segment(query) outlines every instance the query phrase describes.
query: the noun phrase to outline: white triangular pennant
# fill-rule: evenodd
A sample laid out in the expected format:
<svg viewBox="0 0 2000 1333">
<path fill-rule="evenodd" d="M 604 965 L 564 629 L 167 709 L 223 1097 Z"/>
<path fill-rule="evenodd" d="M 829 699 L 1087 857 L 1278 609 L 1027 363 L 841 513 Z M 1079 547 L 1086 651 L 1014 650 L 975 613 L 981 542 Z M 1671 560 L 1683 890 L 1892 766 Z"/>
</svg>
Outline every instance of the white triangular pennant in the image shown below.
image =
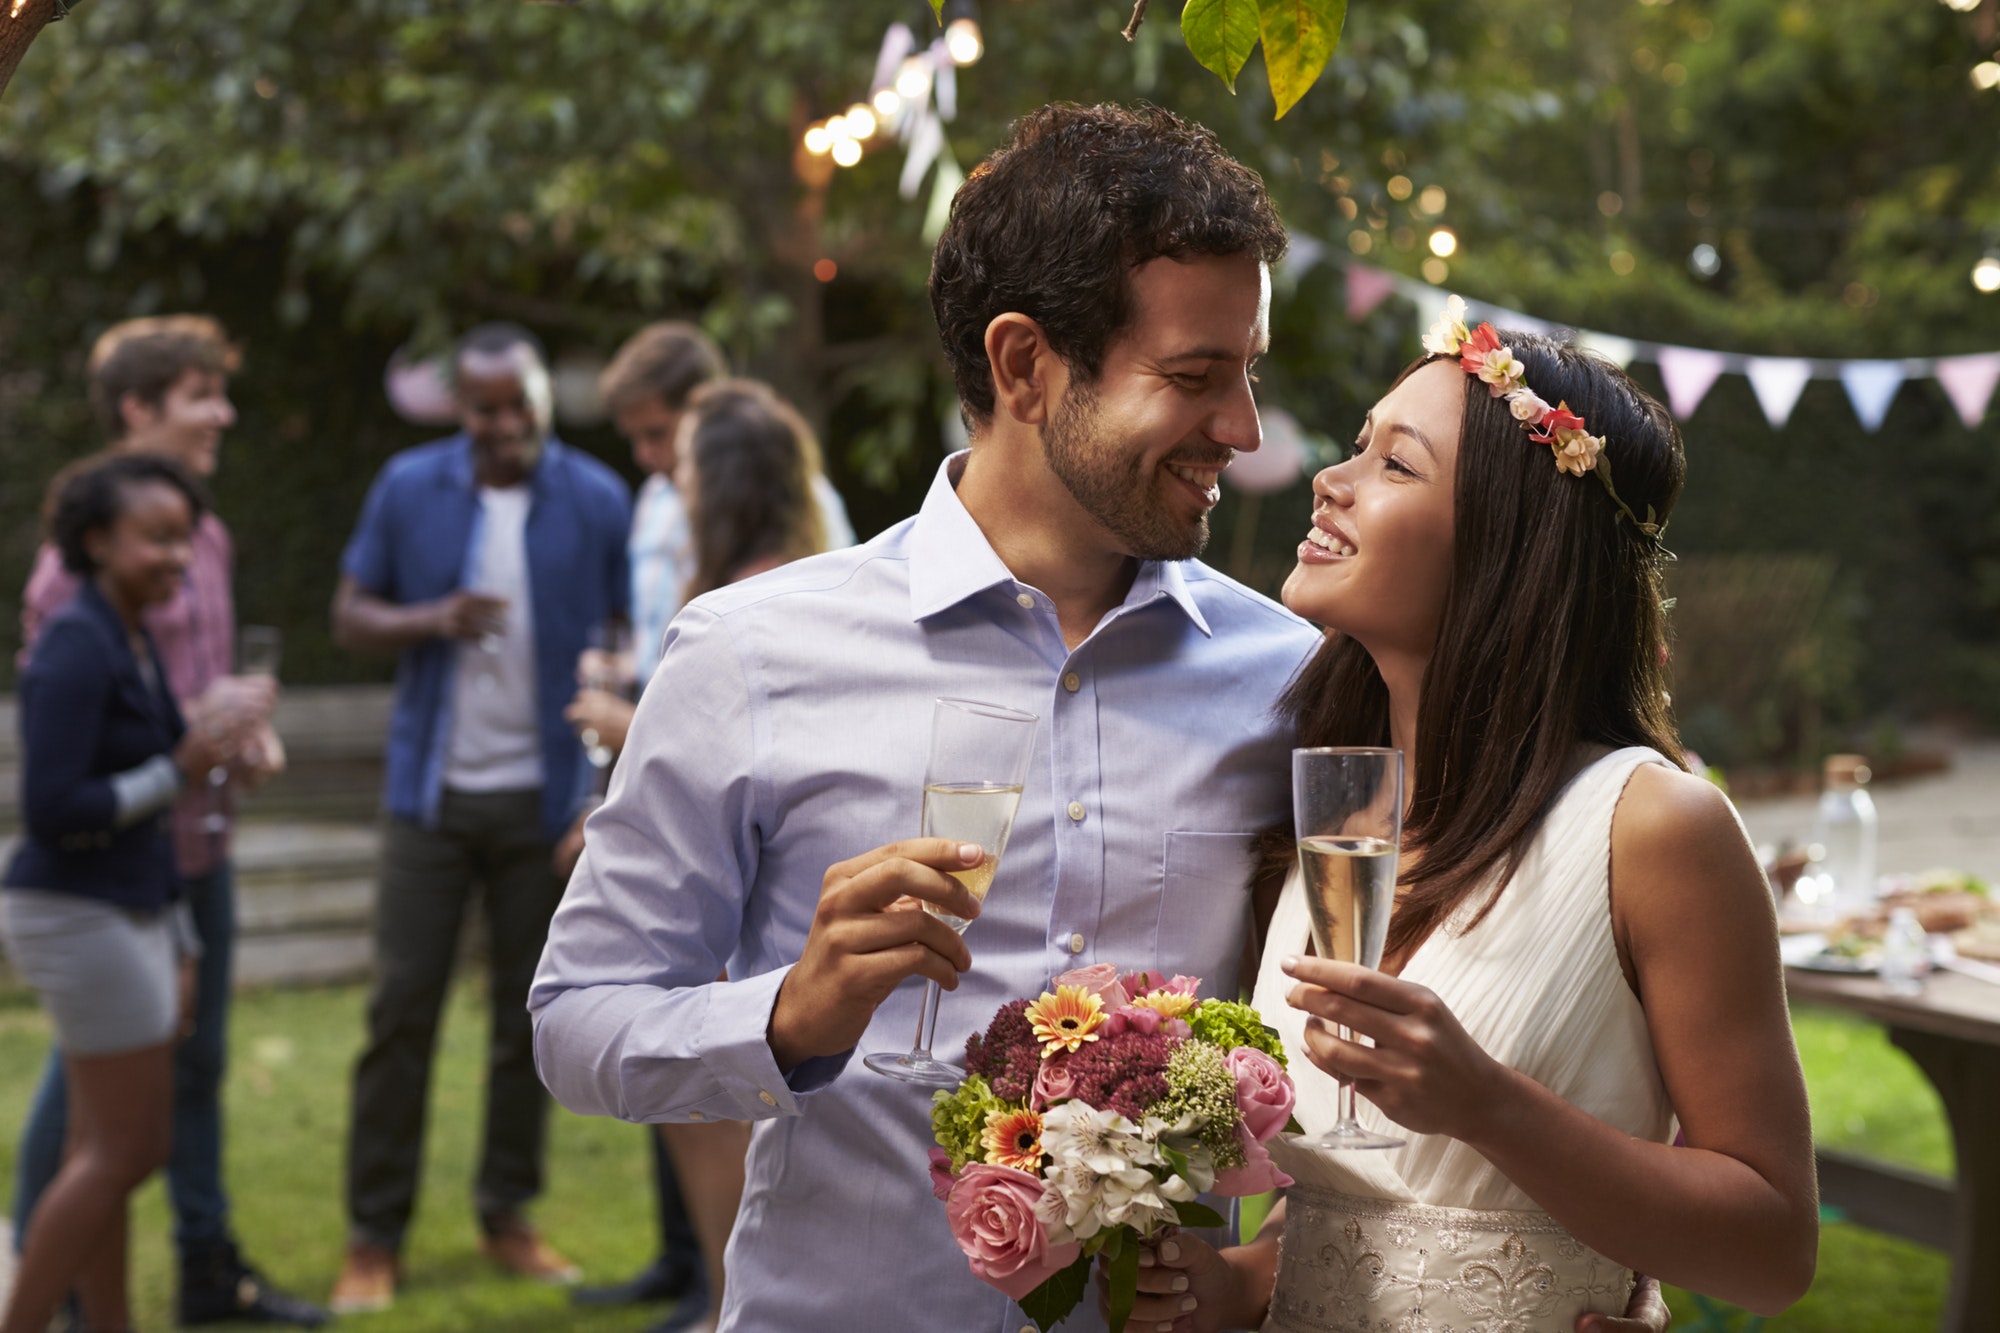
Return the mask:
<svg viewBox="0 0 2000 1333">
<path fill-rule="evenodd" d="M 941 124 L 928 106 L 921 107 L 911 130 L 907 156 L 900 176 L 899 190 L 904 199 L 914 199 L 930 166 L 938 157 L 944 146 L 944 137 Z"/>
<path fill-rule="evenodd" d="M 2000 352 L 1938 358 L 1934 371 L 1967 429 L 1975 429 L 1984 417 L 1987 407 L 2000 380 Z"/>
<path fill-rule="evenodd" d="M 1787 422 L 1806 384 L 1812 376 L 1812 362 L 1799 358 L 1773 358 L 1751 357 L 1748 361 L 1745 371 L 1761 407 L 1773 429 L 1782 429 Z"/>
<path fill-rule="evenodd" d="M 1667 390 L 1671 409 L 1676 417 L 1685 420 L 1693 415 L 1725 367 L 1726 358 L 1720 353 L 1707 350 L 1663 345 L 1658 351 L 1658 361 L 1663 381 Z"/>
<path fill-rule="evenodd" d="M 1872 434 L 1880 429 L 1888 410 L 1905 378 L 1903 362 L 1891 360 L 1846 361 L 1840 368 L 1840 377 L 1857 417 L 1865 431 Z"/>
</svg>

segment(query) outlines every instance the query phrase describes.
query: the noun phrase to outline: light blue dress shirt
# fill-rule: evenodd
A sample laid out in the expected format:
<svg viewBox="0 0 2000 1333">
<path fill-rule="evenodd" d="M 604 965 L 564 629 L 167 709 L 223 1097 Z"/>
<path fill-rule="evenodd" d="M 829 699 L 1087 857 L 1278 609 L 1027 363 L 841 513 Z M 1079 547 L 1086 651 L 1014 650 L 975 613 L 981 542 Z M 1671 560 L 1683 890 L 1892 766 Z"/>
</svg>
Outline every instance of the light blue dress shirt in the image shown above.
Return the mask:
<svg viewBox="0 0 2000 1333">
<path fill-rule="evenodd" d="M 1100 961 L 1205 976 L 1205 992 L 1235 996 L 1247 925 L 1251 843 L 1258 830 L 1289 819 L 1289 738 L 1273 720 L 1272 703 L 1319 636 L 1282 608 L 1195 562 L 1142 564 L 1128 596 L 1074 652 L 1066 649 L 1050 599 L 1011 576 L 953 490 L 961 455 L 947 461 L 918 515 L 858 547 L 806 559 L 697 599 L 673 621 L 604 806 L 589 819 L 585 852 L 555 918 L 531 996 L 541 1077 L 571 1110 L 642 1122 L 754 1120 L 743 1208 L 727 1256 L 730 1279 L 722 1327 L 736 1333 L 1018 1331 L 1021 1311 L 971 1275 L 928 1185 L 929 1091 L 869 1073 L 851 1053 L 808 1061 L 785 1078 L 765 1042 L 774 996 L 802 950 L 829 865 L 917 832 L 933 698 L 951 694 L 1035 712 L 1040 733 L 1014 832 L 981 916 L 966 932 L 974 969 L 942 1000 L 935 1050 L 951 1060 L 1006 1000 L 1038 993 L 1054 974 Z M 911 979 L 882 1006 L 857 1049 L 903 1051 L 912 1045 L 923 982 Z M 1100 1328 L 1092 1298 L 1065 1327 Z"/>
</svg>

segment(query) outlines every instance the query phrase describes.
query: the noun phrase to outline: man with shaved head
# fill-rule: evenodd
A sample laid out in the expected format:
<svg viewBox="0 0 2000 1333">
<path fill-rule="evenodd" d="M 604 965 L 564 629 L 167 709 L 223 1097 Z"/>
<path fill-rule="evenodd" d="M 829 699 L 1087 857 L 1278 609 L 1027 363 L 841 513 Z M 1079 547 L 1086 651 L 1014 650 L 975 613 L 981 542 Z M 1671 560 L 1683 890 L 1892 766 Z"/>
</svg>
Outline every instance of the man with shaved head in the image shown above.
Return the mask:
<svg viewBox="0 0 2000 1333">
<path fill-rule="evenodd" d="M 467 901 L 477 889 L 490 931 L 492 1025 L 486 1119 L 474 1196 L 487 1255 L 507 1271 L 547 1282 L 574 1282 L 578 1272 L 530 1227 L 523 1209 L 541 1190 L 548 1100 L 535 1074 L 525 995 L 562 887 L 552 865 L 553 847 L 586 799 L 591 771 L 562 713 L 592 630 L 627 614 L 629 493 L 611 469 L 551 436 L 551 382 L 540 345 L 525 328 L 491 323 L 464 336 L 453 364 L 461 433 L 392 457 L 376 480 L 346 551 L 332 615 L 336 640 L 350 650 L 399 656 L 386 768 L 386 823 L 375 925 L 376 974 L 368 1011 L 368 1040 L 356 1068 L 347 1170 L 348 1250 L 331 1302 L 337 1312 L 377 1311 L 392 1301 L 417 1188 L 432 1054 Z"/>
</svg>

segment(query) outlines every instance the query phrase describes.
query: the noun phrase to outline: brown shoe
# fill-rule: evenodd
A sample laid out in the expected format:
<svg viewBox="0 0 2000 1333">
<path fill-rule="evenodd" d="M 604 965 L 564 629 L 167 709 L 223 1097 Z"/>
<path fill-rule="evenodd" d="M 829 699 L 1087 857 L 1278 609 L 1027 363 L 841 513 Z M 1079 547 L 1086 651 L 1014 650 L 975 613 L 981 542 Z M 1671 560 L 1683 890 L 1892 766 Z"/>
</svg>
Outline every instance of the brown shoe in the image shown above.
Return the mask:
<svg viewBox="0 0 2000 1333">
<path fill-rule="evenodd" d="M 493 1225 L 482 1240 L 482 1252 L 499 1267 L 509 1273 L 549 1285 L 572 1286 L 581 1280 L 581 1270 L 549 1246 L 532 1226 L 520 1219 L 508 1219 Z"/>
<path fill-rule="evenodd" d="M 363 1242 L 349 1242 L 339 1277 L 333 1287 L 328 1304 L 332 1312 L 339 1315 L 371 1313 L 387 1310 L 392 1304 L 399 1275 L 399 1261 L 394 1252 L 379 1246 Z"/>
</svg>

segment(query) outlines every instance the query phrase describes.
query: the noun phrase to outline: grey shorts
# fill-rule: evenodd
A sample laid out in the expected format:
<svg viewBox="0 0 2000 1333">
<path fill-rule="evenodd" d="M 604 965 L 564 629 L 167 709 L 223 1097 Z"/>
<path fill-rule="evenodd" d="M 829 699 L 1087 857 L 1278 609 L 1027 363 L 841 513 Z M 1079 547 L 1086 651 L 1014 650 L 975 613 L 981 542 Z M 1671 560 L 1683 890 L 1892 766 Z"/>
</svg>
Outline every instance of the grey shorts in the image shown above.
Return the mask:
<svg viewBox="0 0 2000 1333">
<path fill-rule="evenodd" d="M 74 893 L 8 888 L 0 890 L 0 932 L 15 972 L 37 992 L 65 1053 L 78 1056 L 110 1055 L 145 1049 L 171 1041 L 179 1028 L 177 966 L 186 950 L 182 907 L 139 912 Z"/>
</svg>

